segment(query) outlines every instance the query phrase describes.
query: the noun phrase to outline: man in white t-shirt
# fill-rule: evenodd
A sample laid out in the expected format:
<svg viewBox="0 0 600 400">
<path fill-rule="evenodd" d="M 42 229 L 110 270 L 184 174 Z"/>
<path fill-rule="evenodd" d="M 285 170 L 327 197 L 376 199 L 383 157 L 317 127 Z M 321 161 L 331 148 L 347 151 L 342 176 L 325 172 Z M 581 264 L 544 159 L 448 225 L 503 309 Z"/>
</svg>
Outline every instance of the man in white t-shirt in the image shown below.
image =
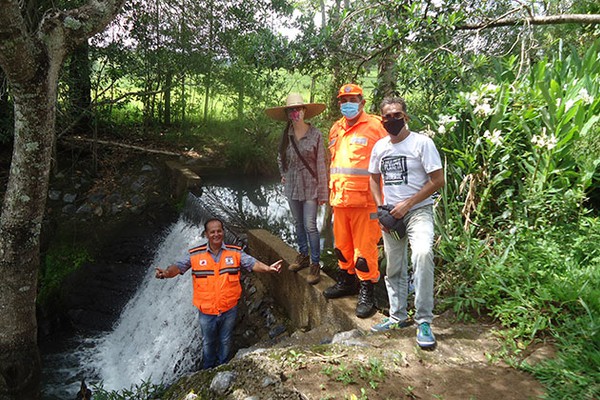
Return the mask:
<svg viewBox="0 0 600 400">
<path fill-rule="evenodd" d="M 417 344 L 423 348 L 433 348 L 437 344 L 431 328 L 434 302 L 434 258 L 433 253 L 434 231 L 433 201 L 432 195 L 444 185 L 445 181 L 440 155 L 433 142 L 429 137 L 409 130 L 405 101 L 401 98 L 385 98 L 381 104 L 382 123 L 389 135 L 377 142 L 372 150 L 369 167 L 371 192 L 378 207 L 384 242 L 387 264 L 385 281 L 390 305 L 389 317 L 370 329 L 376 333 L 391 329 L 407 327 L 412 324 L 407 315 L 408 281 L 408 247 L 410 243 L 415 291 L 415 312 L 414 321 L 418 324 L 417 335 Z M 389 223 L 390 214 L 397 220 L 404 220 L 404 229 L 395 229 L 395 225 Z"/>
</svg>

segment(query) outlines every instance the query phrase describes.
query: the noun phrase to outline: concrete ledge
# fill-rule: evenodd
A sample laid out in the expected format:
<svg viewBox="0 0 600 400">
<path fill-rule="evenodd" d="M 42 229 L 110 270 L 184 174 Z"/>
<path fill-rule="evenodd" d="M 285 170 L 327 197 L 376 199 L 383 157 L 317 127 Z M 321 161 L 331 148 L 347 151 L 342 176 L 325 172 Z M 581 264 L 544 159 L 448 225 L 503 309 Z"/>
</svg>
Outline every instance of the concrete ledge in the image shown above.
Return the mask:
<svg viewBox="0 0 600 400">
<path fill-rule="evenodd" d="M 176 161 L 170 160 L 165 162 L 170 174 L 170 179 L 173 192 L 176 198 L 180 198 L 189 192 L 196 193 L 201 193 L 201 179 L 195 172 Z"/>
<path fill-rule="evenodd" d="M 264 262 L 271 263 L 283 258 L 284 264 L 281 273 L 277 275 L 255 274 L 265 285 L 273 297 L 286 311 L 290 319 L 297 329 L 310 330 L 325 324 L 331 325 L 339 331 L 344 331 L 356 328 L 366 331 L 370 330 L 371 326 L 379 321 L 381 315 L 376 314 L 372 318 L 360 319 L 355 316 L 356 296 L 330 300 L 325 298 L 322 293 L 327 287 L 336 284 L 334 280 L 322 272 L 320 282 L 316 285 L 310 285 L 305 281 L 309 271 L 305 269 L 295 273 L 288 270 L 288 265 L 295 260 L 297 252 L 280 239 L 265 230 L 259 229 L 248 231 L 248 244 L 251 254 Z"/>
</svg>

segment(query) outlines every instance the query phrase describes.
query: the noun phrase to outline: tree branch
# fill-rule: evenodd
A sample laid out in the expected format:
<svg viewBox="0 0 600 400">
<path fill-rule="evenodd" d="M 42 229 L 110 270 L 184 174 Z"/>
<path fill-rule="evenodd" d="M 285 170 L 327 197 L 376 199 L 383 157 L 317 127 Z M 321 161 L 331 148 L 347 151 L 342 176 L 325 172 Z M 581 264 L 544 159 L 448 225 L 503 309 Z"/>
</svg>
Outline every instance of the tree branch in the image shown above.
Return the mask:
<svg viewBox="0 0 600 400">
<path fill-rule="evenodd" d="M 535 25 L 552 25 L 573 23 L 578 24 L 600 24 L 600 14 L 565 14 L 561 15 L 541 16 L 533 16 L 521 18 L 515 17 L 505 18 L 501 18 L 493 21 L 462 25 L 455 28 L 458 30 L 477 30 L 493 28 L 505 26 L 511 26 L 524 24 Z"/>
</svg>

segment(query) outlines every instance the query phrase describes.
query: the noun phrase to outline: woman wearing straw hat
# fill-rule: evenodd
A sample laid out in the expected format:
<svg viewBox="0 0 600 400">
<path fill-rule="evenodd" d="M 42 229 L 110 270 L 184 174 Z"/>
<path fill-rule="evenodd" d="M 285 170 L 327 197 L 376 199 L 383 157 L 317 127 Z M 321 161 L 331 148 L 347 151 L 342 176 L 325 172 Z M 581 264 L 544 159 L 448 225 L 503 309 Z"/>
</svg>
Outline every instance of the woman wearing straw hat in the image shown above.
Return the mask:
<svg viewBox="0 0 600 400">
<path fill-rule="evenodd" d="M 327 202 L 328 198 L 328 180 L 324 146 L 321 132 L 313 126 L 305 121 L 323 112 L 326 106 L 320 103 L 304 103 L 302 96 L 296 93 L 291 93 L 287 98 L 285 106 L 269 108 L 264 111 L 272 119 L 288 122 L 283 132 L 278 154 L 278 163 L 284 187 L 284 192 L 289 202 L 291 212 L 294 218 L 299 255 L 289 269 L 295 272 L 310 266 L 309 276 L 307 280 L 311 285 L 320 282 L 320 235 L 317 227 L 316 218 L 318 206 Z"/>
</svg>

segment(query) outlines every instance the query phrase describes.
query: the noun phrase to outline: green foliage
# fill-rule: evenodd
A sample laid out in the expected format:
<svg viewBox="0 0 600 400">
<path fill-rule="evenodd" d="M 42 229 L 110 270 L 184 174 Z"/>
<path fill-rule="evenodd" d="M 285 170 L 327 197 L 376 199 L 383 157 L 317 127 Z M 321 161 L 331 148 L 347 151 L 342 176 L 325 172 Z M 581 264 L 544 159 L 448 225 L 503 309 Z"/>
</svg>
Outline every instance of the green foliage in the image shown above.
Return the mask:
<svg viewBox="0 0 600 400">
<path fill-rule="evenodd" d="M 274 133 L 265 129 L 266 124 L 264 120 L 261 123 L 249 121 L 247 124 L 234 126 L 230 131 L 225 133 L 224 140 L 226 144 L 224 150 L 224 156 L 227 167 L 244 175 L 253 175 L 274 176 L 278 171 L 276 162 L 277 156 L 277 148 L 280 132 Z"/>
<path fill-rule="evenodd" d="M 165 387 L 161 384 L 156 385 L 148 381 L 145 381 L 140 384 L 132 386 L 131 388 L 118 391 L 108 391 L 103 388 L 102 382 L 94 386 L 92 391 L 94 400 L 159 400 L 165 392 Z"/>
<path fill-rule="evenodd" d="M 56 296 L 64 279 L 70 274 L 78 269 L 85 263 L 91 260 L 91 256 L 85 248 L 79 248 L 66 245 L 62 245 L 51 249 L 45 255 L 43 260 L 41 274 L 40 272 L 39 293 L 37 299 L 38 303 L 44 304 L 52 298 Z"/>
<path fill-rule="evenodd" d="M 443 189 L 436 216 L 441 238 L 439 252 L 442 273 L 438 277 L 440 291 L 447 294 L 445 301 L 461 319 L 468 318 L 473 312 L 492 314 L 508 329 L 502 333 L 505 340 L 505 356 L 516 362 L 517 357 L 527 346 L 540 338 L 552 338 L 559 346 L 558 358 L 531 369 L 547 384 L 551 398 L 597 398 L 598 382 L 600 291 L 600 222 L 587 207 L 586 194 L 598 189 L 600 97 L 599 41 L 582 54 L 560 48 L 554 57 L 539 59 L 526 74 L 514 56 L 494 60 L 494 77 L 480 77 L 456 96 L 455 101 L 442 109 L 438 118 L 423 118 L 445 156 L 446 185 Z"/>
</svg>

